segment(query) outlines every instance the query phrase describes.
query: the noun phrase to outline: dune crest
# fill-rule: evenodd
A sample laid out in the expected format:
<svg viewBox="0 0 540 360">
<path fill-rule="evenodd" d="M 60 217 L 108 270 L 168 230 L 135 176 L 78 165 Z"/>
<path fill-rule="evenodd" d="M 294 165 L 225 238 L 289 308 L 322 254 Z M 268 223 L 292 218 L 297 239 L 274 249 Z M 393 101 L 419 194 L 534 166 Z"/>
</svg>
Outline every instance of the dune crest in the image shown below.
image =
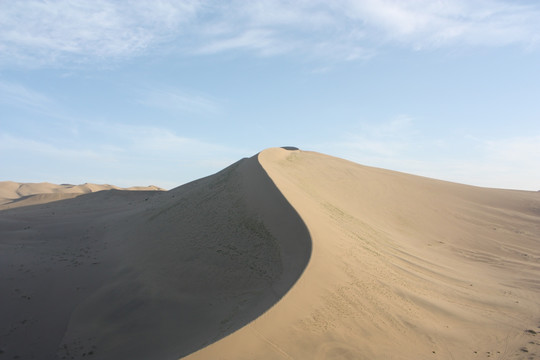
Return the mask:
<svg viewBox="0 0 540 360">
<path fill-rule="evenodd" d="M 259 161 L 275 184 L 304 220 L 311 234 L 313 249 L 309 264 L 297 283 L 275 306 L 244 328 L 188 357 L 192 359 L 468 359 L 478 356 L 505 359 L 527 359 L 540 356 L 540 343 L 536 337 L 540 324 L 540 193 L 478 188 L 368 167 L 317 153 L 273 148 L 259 153 Z"/>
</svg>

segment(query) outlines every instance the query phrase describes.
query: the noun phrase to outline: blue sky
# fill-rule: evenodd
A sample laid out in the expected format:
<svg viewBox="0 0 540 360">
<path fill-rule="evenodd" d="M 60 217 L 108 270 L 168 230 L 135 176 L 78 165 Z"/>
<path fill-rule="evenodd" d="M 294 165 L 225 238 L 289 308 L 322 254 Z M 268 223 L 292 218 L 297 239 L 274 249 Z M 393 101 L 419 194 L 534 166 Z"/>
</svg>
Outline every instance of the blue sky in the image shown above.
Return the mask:
<svg viewBox="0 0 540 360">
<path fill-rule="evenodd" d="M 81 183 L 92 182 L 126 186 L 154 184 L 168 189 L 218 171 L 233 162 L 268 147 L 290 145 L 333 155 L 368 165 L 480 186 L 540 190 L 540 3 L 533 1 L 505 1 L 473 0 L 439 1 L 416 0 L 254 1 L 0 1 L 0 180 L 27 182 Z"/>
</svg>

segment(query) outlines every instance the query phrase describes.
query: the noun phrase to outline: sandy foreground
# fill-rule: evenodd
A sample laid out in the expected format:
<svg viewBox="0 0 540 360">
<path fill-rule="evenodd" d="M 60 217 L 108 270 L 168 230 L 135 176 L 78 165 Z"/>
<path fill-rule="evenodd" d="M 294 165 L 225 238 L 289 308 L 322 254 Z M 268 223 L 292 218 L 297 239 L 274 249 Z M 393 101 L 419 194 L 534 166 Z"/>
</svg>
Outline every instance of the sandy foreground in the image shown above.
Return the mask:
<svg viewBox="0 0 540 360">
<path fill-rule="evenodd" d="M 313 152 L 272 148 L 236 163 L 214 175 L 168 191 L 103 189 L 87 183 L 67 192 L 68 185 L 0 183 L 0 359 L 243 359 L 540 359 L 540 192 L 488 189 L 456 184 L 369 167 Z"/>
</svg>

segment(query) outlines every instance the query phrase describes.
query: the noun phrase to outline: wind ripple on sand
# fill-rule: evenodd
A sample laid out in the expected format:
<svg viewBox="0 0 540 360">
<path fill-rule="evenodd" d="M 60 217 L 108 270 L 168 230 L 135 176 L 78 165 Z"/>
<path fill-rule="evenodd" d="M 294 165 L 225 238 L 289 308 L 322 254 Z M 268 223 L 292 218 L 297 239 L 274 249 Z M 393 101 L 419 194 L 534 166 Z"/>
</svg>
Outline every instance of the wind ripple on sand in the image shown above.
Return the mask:
<svg viewBox="0 0 540 360">
<path fill-rule="evenodd" d="M 539 358 L 540 344 L 534 334 L 540 325 L 540 290 L 536 284 L 540 274 L 539 250 L 540 232 L 540 193 L 478 188 L 363 166 L 317 153 L 275 148 L 260 152 L 259 161 L 275 184 L 304 220 L 311 234 L 313 245 L 311 260 L 297 283 L 275 306 L 244 328 L 186 358 L 188 359 L 467 359 L 481 357 L 512 359 Z"/>
</svg>

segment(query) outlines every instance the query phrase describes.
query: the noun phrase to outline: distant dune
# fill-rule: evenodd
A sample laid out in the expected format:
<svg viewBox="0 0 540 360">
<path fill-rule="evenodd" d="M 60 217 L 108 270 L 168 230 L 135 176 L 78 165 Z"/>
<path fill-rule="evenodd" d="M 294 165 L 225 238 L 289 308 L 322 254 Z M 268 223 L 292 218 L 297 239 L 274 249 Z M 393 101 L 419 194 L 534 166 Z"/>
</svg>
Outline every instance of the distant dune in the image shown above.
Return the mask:
<svg viewBox="0 0 540 360">
<path fill-rule="evenodd" d="M 255 157 L 238 162 L 218 173 L 169 191 L 101 191 L 63 200 L 5 209 L 0 211 L 0 272 L 4 278 L 0 285 L 0 334 L 5 334 L 0 346 L 6 358 L 18 357 L 28 359 L 84 358 L 105 359 L 174 359 L 193 352 L 232 333 L 260 315 L 279 300 L 297 280 L 308 261 L 311 251 L 311 242 L 305 225 L 268 177 Z"/>
<path fill-rule="evenodd" d="M 540 193 L 472 187 L 364 166 L 329 156 L 286 147 L 268 149 L 249 159 L 243 159 L 220 172 L 169 191 L 75 191 L 77 198 L 58 198 L 60 190 L 51 184 L 34 185 L 41 190 L 32 192 L 13 182 L 0 183 L 0 247 L 0 358 L 51 359 L 313 359 L 540 359 L 540 256 Z"/>
<path fill-rule="evenodd" d="M 58 185 L 45 182 L 41 183 L 20 183 L 9 181 L 0 181 L 0 205 L 5 205 L 10 204 L 10 207 L 33 204 L 48 202 L 56 200 L 60 200 L 75 197 L 84 194 L 106 190 L 121 190 L 144 191 L 163 191 L 163 189 L 153 185 L 144 187 L 138 186 L 127 188 L 121 188 L 113 185 L 103 184 L 95 184 L 87 183 L 79 185 L 65 184 Z M 22 204 L 18 202 L 25 200 Z"/>
</svg>

